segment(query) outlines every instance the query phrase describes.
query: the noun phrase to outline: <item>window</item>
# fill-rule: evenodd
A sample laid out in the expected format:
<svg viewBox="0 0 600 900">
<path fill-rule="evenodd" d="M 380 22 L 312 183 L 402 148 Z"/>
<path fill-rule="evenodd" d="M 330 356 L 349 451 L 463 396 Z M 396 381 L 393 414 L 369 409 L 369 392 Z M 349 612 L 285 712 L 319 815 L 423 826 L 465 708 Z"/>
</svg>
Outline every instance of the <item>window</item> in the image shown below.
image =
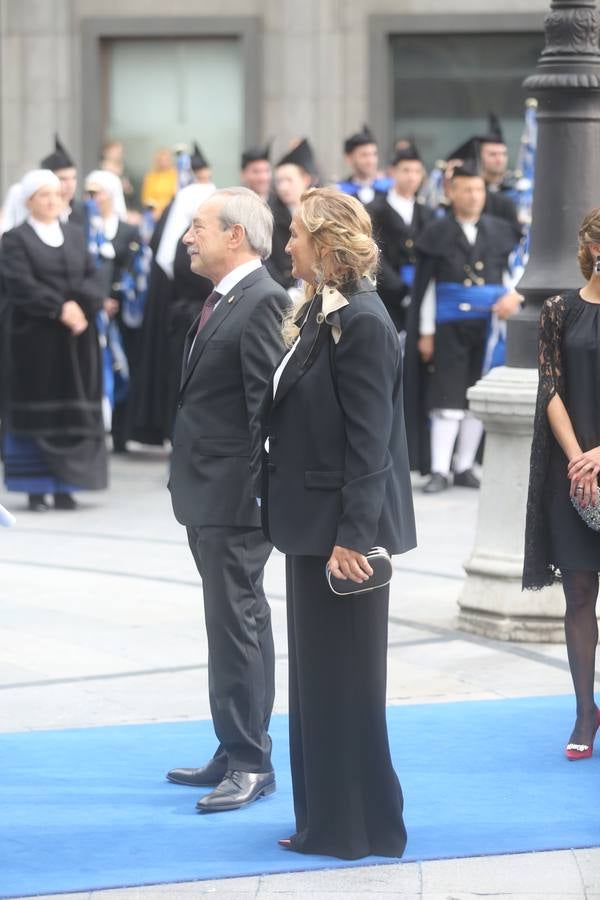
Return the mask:
<svg viewBox="0 0 600 900">
<path fill-rule="evenodd" d="M 111 40 L 108 45 L 107 113 L 103 136 L 121 140 L 124 145 L 127 170 L 137 185 L 151 165 L 156 148 L 197 141 L 211 165 L 216 184 L 235 184 L 239 179 L 239 160 L 243 141 L 244 103 L 241 42 L 234 38 L 205 38 L 158 39 L 150 38 Z"/>
<path fill-rule="evenodd" d="M 499 117 L 508 146 L 512 166 L 515 162 L 523 125 L 526 92 L 522 85 L 523 80 L 534 71 L 544 44 L 543 33 L 502 33 L 407 34 L 390 36 L 393 65 L 393 90 L 394 138 L 413 137 L 427 166 L 432 166 L 437 159 L 443 159 L 472 134 L 486 133 L 488 114 L 492 111 Z"/>
</svg>

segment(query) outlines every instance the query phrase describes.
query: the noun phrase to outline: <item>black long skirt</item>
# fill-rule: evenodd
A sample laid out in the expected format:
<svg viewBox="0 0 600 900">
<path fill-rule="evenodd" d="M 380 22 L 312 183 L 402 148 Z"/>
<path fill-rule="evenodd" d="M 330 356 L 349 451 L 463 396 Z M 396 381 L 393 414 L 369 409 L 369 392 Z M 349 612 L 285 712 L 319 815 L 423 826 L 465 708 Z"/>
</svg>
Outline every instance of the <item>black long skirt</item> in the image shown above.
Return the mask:
<svg viewBox="0 0 600 900">
<path fill-rule="evenodd" d="M 385 713 L 389 587 L 343 599 L 331 593 L 325 578 L 325 558 L 287 556 L 286 567 L 289 657 L 289 689 L 290 749 L 296 828 L 291 849 L 308 854 L 324 854 L 351 860 L 370 855 L 401 857 L 406 845 L 402 791 L 391 761 Z"/>
</svg>

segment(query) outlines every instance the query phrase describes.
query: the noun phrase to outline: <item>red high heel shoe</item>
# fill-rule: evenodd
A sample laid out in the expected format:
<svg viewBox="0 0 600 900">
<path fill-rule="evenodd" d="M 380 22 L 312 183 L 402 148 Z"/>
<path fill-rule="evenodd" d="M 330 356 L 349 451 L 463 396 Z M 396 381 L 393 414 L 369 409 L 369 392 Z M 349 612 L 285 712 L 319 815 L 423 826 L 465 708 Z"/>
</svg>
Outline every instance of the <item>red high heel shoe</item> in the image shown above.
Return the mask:
<svg viewBox="0 0 600 900">
<path fill-rule="evenodd" d="M 573 761 L 591 758 L 593 751 L 594 739 L 600 725 L 600 708 L 596 708 L 596 722 L 591 745 L 569 743 L 566 748 L 565 753 L 567 759 Z"/>
</svg>

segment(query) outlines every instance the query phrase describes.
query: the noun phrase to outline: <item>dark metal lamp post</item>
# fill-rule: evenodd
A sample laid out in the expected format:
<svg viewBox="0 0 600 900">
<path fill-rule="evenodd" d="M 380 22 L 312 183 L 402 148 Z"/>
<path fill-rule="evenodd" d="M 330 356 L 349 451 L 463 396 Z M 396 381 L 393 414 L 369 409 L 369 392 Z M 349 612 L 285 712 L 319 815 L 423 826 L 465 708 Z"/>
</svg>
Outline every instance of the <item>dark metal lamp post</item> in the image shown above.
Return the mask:
<svg viewBox="0 0 600 900">
<path fill-rule="evenodd" d="M 578 229 L 585 214 L 600 203 L 600 15 L 595 0 L 554 0 L 545 21 L 546 43 L 535 72 L 523 82 L 528 92 L 538 100 L 538 143 L 530 241 L 530 259 L 518 289 L 527 298 L 524 313 L 510 321 L 508 326 L 507 365 L 520 368 L 536 367 L 537 331 L 540 307 L 545 298 L 561 291 L 580 287 L 582 280 L 576 259 Z"/>
<path fill-rule="evenodd" d="M 525 81 L 525 88 L 538 100 L 538 137 L 529 261 L 518 288 L 526 297 L 526 308 L 509 322 L 507 365 L 493 370 L 468 392 L 470 408 L 485 423 L 486 449 L 474 549 L 464 568 L 467 574 L 459 599 L 459 624 L 463 629 L 492 637 L 513 640 L 558 642 L 564 640 L 564 599 L 558 585 L 541 592 L 522 592 L 523 540 L 533 420 L 537 390 L 537 338 L 540 307 L 546 297 L 583 285 L 577 262 L 577 233 L 584 215 L 600 202 L 600 14 L 594 0 L 554 0 L 545 21 L 546 44 L 535 73 Z"/>
</svg>

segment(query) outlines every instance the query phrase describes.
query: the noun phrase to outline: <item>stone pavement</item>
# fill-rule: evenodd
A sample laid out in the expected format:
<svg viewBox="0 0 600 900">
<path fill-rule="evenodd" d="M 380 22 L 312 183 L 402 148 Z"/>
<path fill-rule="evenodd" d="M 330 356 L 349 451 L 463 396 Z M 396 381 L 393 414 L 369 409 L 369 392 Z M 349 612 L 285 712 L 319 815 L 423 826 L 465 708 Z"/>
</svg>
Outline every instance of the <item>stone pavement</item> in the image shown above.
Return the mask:
<svg viewBox="0 0 600 900">
<path fill-rule="evenodd" d="M 83 495 L 79 512 L 28 513 L 22 496 L 0 494 L 0 500 L 17 515 L 17 527 L 0 531 L 1 604 L 0 609 L 0 732 L 208 718 L 206 642 L 202 622 L 199 584 L 182 528 L 174 521 L 166 488 L 167 456 L 161 451 L 139 451 L 113 459 L 111 489 L 107 494 Z M 457 488 L 434 498 L 415 493 L 420 545 L 418 549 L 395 561 L 397 573 L 392 584 L 388 692 L 390 705 L 570 693 L 571 687 L 564 645 L 506 644 L 458 632 L 456 599 L 463 575 L 461 566 L 472 546 L 477 504 L 477 492 Z M 600 899 L 600 853 L 599 849 L 355 868 L 67 895 L 72 900 L 151 900 L 216 895 L 222 900 L 268 896 L 338 900 L 362 897 L 461 900 L 472 897 Z M 277 659 L 276 712 L 285 712 L 287 691 L 283 556 L 274 552 L 266 572 L 266 589 L 272 604 Z M 565 721 L 565 740 L 572 723 Z"/>
</svg>

